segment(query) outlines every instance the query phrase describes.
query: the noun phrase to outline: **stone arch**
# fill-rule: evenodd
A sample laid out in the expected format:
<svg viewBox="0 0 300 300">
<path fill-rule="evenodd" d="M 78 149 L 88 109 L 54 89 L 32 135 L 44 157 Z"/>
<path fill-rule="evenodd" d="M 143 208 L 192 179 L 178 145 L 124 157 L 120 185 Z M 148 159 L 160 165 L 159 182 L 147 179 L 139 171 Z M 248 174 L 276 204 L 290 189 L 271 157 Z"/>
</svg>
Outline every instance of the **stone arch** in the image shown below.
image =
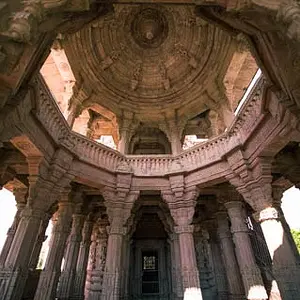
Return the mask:
<svg viewBox="0 0 300 300">
<path fill-rule="evenodd" d="M 167 137 L 164 132 L 157 128 L 144 126 L 140 126 L 136 131 L 132 137 L 129 144 L 129 154 L 171 154 L 171 146 L 169 141 Z"/>
</svg>

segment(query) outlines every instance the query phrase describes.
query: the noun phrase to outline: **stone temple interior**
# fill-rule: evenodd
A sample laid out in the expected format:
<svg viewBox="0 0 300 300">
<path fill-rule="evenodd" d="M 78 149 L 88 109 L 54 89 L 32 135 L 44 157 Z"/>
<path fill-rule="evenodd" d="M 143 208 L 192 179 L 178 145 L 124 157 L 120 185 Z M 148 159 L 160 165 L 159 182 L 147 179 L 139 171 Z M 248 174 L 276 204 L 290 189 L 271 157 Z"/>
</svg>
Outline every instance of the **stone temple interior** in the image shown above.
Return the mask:
<svg viewBox="0 0 300 300">
<path fill-rule="evenodd" d="M 0 0 L 0 184 L 14 193 L 17 211 L 0 256 L 0 300 L 68 300 L 228 300 L 300 300 L 300 264 L 298 252 L 281 208 L 282 193 L 292 186 L 300 187 L 300 2 L 295 0 L 71 0 Z M 43 270 L 36 269 L 46 229 L 50 222 L 53 226 L 47 258 Z"/>
</svg>

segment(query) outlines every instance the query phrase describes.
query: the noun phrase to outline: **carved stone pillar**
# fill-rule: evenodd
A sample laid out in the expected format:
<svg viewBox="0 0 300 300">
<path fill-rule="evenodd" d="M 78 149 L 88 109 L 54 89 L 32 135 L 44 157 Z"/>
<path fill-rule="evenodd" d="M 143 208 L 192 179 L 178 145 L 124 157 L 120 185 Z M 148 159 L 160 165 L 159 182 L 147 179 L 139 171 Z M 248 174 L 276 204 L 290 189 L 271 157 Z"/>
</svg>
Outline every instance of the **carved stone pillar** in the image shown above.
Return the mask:
<svg viewBox="0 0 300 300">
<path fill-rule="evenodd" d="M 82 238 L 82 230 L 85 216 L 79 213 L 75 213 L 72 217 L 72 228 L 69 237 L 65 255 L 65 260 L 63 270 L 60 277 L 59 282 L 59 287 L 57 293 L 57 298 L 65 300 L 65 299 L 69 299 L 72 293 L 74 286 L 74 281 L 76 269 L 76 265 L 78 257 L 80 245 Z"/>
<path fill-rule="evenodd" d="M 0 298 L 4 300 L 17 300 L 21 299 L 28 275 L 29 270 L 28 267 L 30 260 L 40 228 L 41 224 L 45 218 L 50 207 L 58 194 L 54 192 L 50 193 L 53 185 L 49 182 L 42 179 L 36 176 L 34 180 L 30 180 L 30 188 L 26 206 L 21 213 L 21 217 L 3 268 L 0 273 Z M 48 198 L 48 202 L 44 200 Z"/>
<path fill-rule="evenodd" d="M 92 277 L 92 272 L 95 267 L 96 256 L 97 238 L 98 225 L 96 224 L 94 224 L 91 237 L 91 243 L 89 251 L 87 267 L 86 274 L 86 278 L 84 290 L 85 299 L 89 299 L 90 288 L 92 283 L 91 281 Z"/>
<path fill-rule="evenodd" d="M 228 298 L 228 284 L 226 276 L 226 274 L 224 266 L 222 259 L 222 257 L 220 245 L 217 235 L 217 223 L 215 219 L 204 221 L 203 224 L 207 230 L 209 236 L 203 241 L 208 240 L 210 246 L 213 259 L 213 267 L 215 276 L 216 286 L 218 292 L 218 296 L 220 300 L 227 300 Z"/>
<path fill-rule="evenodd" d="M 21 299 L 28 274 L 28 266 L 31 254 L 33 250 L 36 238 L 39 232 L 41 222 L 44 220 L 46 213 L 44 209 L 38 208 L 32 208 L 26 205 L 21 214 L 21 218 L 8 254 L 5 263 L 4 269 L 1 270 L 0 277 L 0 298 L 4 300 L 17 300 Z"/>
<path fill-rule="evenodd" d="M 256 264 L 254 254 L 252 248 L 251 242 L 249 237 L 248 230 L 246 223 L 246 217 L 243 204 L 241 201 L 233 201 L 225 203 L 231 223 L 231 231 L 233 235 L 233 242 L 234 240 L 236 254 L 242 278 L 247 299 L 263 300 L 268 298 L 262 279 L 260 271 Z"/>
<path fill-rule="evenodd" d="M 51 238 L 50 243 L 49 252 L 46 261 L 45 267 L 40 276 L 40 277 L 34 300 L 50 300 L 55 299 L 57 285 L 61 271 L 60 269 L 65 249 L 67 239 L 70 232 L 72 219 L 73 204 L 69 200 L 67 195 L 64 195 L 63 200 L 59 202 L 59 206 L 57 214 L 57 220 L 53 229 Z"/>
<path fill-rule="evenodd" d="M 15 199 L 17 203 L 17 211 L 14 218 L 12 225 L 8 230 L 6 239 L 1 252 L 0 259 L 0 268 L 4 266 L 5 262 L 6 259 L 12 244 L 16 231 L 21 217 L 21 213 L 25 207 L 26 203 L 26 196 L 28 189 L 26 188 L 22 188 L 14 190 Z"/>
<path fill-rule="evenodd" d="M 181 265 L 179 241 L 178 234 L 174 233 L 173 232 L 170 236 L 171 251 L 172 271 L 171 269 L 172 281 L 172 287 L 173 295 L 174 295 L 172 299 L 182 299 L 183 295 L 182 284 L 181 275 L 180 277 L 181 271 Z"/>
<path fill-rule="evenodd" d="M 299 254 L 295 252 L 293 243 L 286 232 L 282 223 L 281 220 L 284 216 L 280 214 L 280 211 L 274 207 L 268 207 L 255 214 L 256 219 L 261 223 L 262 230 L 269 250 L 272 261 L 272 270 L 278 285 L 282 299 L 293 300 L 300 296 L 300 269 Z"/>
<path fill-rule="evenodd" d="M 174 231 L 178 234 L 180 254 L 181 270 L 182 283 L 184 299 L 202 299 L 202 295 L 200 285 L 199 274 L 197 266 L 196 254 L 193 234 L 194 226 L 190 224 L 192 223 L 195 210 L 196 200 L 198 196 L 198 189 L 194 186 L 188 189 L 184 187 L 184 178 L 182 173 L 176 172 L 169 178 L 171 190 L 162 191 L 162 196 L 169 206 L 170 212 L 175 224 Z"/>
<path fill-rule="evenodd" d="M 89 293 L 88 298 L 88 300 L 96 300 L 101 298 L 102 300 L 101 296 L 103 288 L 103 281 L 105 266 L 107 251 L 107 240 L 106 225 L 108 224 L 100 224 L 99 228 L 98 229 L 98 233 L 96 242 L 95 257 L 95 263 L 92 270 L 91 275 L 91 281 Z"/>
<path fill-rule="evenodd" d="M 203 299 L 215 299 L 217 296 L 217 284 L 221 280 L 217 280 L 221 276 L 216 276 L 216 270 L 214 270 L 214 266 L 213 262 L 215 258 L 212 252 L 212 248 L 209 239 L 210 237 L 207 230 L 201 228 L 201 225 L 196 225 L 196 231 L 194 235 L 197 262 L 198 266 L 199 273 L 200 283 Z M 221 264 L 221 270 L 224 268 Z M 220 297 L 221 295 L 219 293 L 219 299 Z"/>
<path fill-rule="evenodd" d="M 225 212 L 218 212 L 217 215 L 218 231 L 218 235 L 220 242 L 222 253 L 222 257 L 224 264 L 227 277 L 229 293 L 229 299 L 236 300 L 242 299 L 244 296 L 244 291 L 239 268 L 238 263 L 236 258 L 234 246 L 230 230 L 227 213 Z"/>
<path fill-rule="evenodd" d="M 121 280 L 121 272 L 122 274 L 121 266 L 123 237 L 126 232 L 125 227 L 118 224 L 118 221 L 114 221 L 109 228 L 109 233 L 107 245 L 107 251 L 105 269 L 103 280 L 102 298 L 100 299 L 107 300 L 119 300 L 120 296 Z"/>
<path fill-rule="evenodd" d="M 122 260 L 123 248 L 123 239 L 126 232 L 125 224 L 130 216 L 133 205 L 139 195 L 139 191 L 130 191 L 130 189 L 132 174 L 127 165 L 126 168 L 122 168 L 117 175 L 117 189 L 106 189 L 103 194 L 104 198 L 110 225 L 108 229 L 107 253 L 106 257 L 105 270 L 103 278 L 102 293 L 101 300 L 119 300 L 120 296 L 121 286 L 122 281 L 121 277 L 123 272 L 123 264 Z"/>
<path fill-rule="evenodd" d="M 35 270 L 37 267 L 39 260 L 41 250 L 46 237 L 45 234 L 46 230 L 48 226 L 51 215 L 52 214 L 47 213 L 45 216 L 44 220 L 41 222 L 40 226 L 39 233 L 35 242 L 34 248 L 30 258 L 29 269 L 31 270 Z"/>
<path fill-rule="evenodd" d="M 201 289 L 200 288 L 199 273 L 197 268 L 197 264 L 195 250 L 194 240 L 193 236 L 194 226 L 192 225 L 179 225 L 174 228 L 176 233 L 178 234 L 180 251 L 181 266 L 182 282 L 184 293 L 184 297 L 193 297 L 196 299 L 202 299 Z"/>
<path fill-rule="evenodd" d="M 75 275 L 73 291 L 71 299 L 84 299 L 84 291 L 85 283 L 87 272 L 87 267 L 89 255 L 89 251 L 91 243 L 91 237 L 93 226 L 93 221 L 88 218 L 87 218 L 84 223 L 83 229 L 82 232 L 82 240 L 80 246 Z"/>
</svg>

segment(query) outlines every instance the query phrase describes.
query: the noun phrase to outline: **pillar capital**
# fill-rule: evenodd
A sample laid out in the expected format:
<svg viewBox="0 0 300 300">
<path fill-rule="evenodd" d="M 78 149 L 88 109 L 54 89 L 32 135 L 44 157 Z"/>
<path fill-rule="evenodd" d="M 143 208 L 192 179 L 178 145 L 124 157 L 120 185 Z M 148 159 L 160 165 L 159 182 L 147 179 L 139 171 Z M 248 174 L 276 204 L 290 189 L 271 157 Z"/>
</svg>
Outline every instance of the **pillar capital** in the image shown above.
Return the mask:
<svg viewBox="0 0 300 300">
<path fill-rule="evenodd" d="M 122 192 L 117 189 L 108 189 L 108 188 L 103 191 L 103 196 L 105 200 L 105 204 L 107 211 L 107 213 L 111 227 L 122 228 L 126 223 L 131 214 L 132 207 L 139 196 L 139 191 L 132 191 L 128 190 L 127 192 L 124 191 Z"/>
<path fill-rule="evenodd" d="M 196 202 L 197 198 L 199 194 L 199 191 L 196 186 L 195 186 L 188 189 L 180 191 L 176 190 L 165 190 L 161 192 L 162 197 L 167 204 L 170 210 L 170 212 L 174 221 L 177 226 L 188 225 L 192 223 L 195 210 Z"/>
<path fill-rule="evenodd" d="M 248 228 L 246 224 L 246 220 L 245 207 L 243 202 L 239 201 L 233 201 L 225 203 L 225 207 L 227 208 L 228 214 L 230 216 L 231 224 L 231 231 L 234 235 L 234 233 L 243 232 L 248 232 Z"/>
<path fill-rule="evenodd" d="M 13 193 L 15 197 L 15 199 L 17 203 L 17 205 L 27 204 L 26 203 L 27 199 L 26 198 L 28 192 L 28 188 L 26 187 L 22 188 L 15 188 L 13 189 Z"/>
<path fill-rule="evenodd" d="M 255 220 L 259 222 L 263 222 L 267 220 L 276 220 L 280 217 L 280 213 L 278 211 L 275 207 L 269 207 L 264 209 L 259 212 L 254 213 L 253 216 Z"/>
</svg>

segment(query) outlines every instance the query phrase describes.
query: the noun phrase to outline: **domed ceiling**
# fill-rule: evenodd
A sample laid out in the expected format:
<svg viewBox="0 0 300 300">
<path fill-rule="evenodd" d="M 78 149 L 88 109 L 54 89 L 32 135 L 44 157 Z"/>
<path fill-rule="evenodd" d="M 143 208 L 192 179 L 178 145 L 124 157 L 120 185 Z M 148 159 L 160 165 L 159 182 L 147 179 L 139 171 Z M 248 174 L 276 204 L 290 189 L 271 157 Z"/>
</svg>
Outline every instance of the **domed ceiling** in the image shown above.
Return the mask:
<svg viewBox="0 0 300 300">
<path fill-rule="evenodd" d="M 111 110 L 120 116 L 124 110 L 134 112 L 139 121 L 154 121 L 171 114 L 184 115 L 192 117 L 210 108 L 212 103 L 217 100 L 211 100 L 208 92 L 209 88 L 222 82 L 234 51 L 231 37 L 225 32 L 195 16 L 192 6 L 124 5 L 116 5 L 114 13 L 108 16 L 95 20 L 74 34 L 67 36 L 64 41 L 65 50 L 76 79 L 90 95 L 86 102 L 82 103 L 83 107 L 95 102 Z"/>
</svg>

